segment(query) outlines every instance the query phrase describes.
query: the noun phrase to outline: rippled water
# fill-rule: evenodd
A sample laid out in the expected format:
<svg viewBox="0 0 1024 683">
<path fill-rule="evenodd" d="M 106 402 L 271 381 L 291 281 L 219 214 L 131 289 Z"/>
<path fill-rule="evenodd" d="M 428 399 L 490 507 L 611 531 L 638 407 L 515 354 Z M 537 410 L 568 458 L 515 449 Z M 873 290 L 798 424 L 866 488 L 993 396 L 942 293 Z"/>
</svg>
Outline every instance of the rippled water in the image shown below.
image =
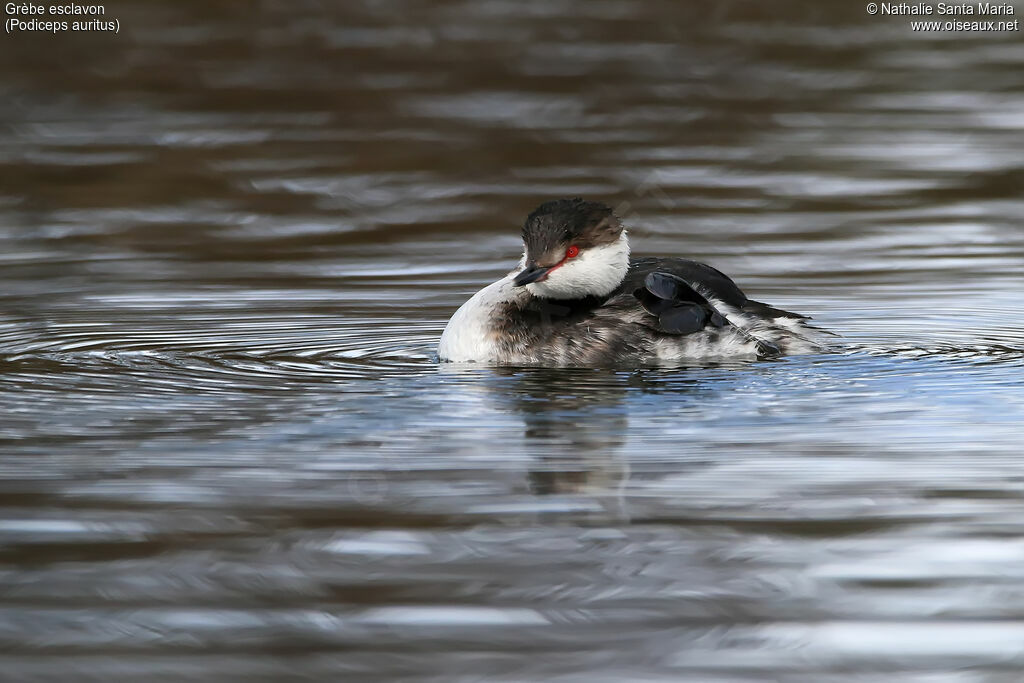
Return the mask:
<svg viewBox="0 0 1024 683">
<path fill-rule="evenodd" d="M 1018 681 L 1024 665 L 1024 312 L 1020 306 L 1024 257 L 1024 47 L 1019 34 L 911 34 L 903 17 L 867 17 L 860 5 L 726 3 L 699 9 L 668 2 L 432 3 L 206 3 L 157 1 L 113 7 L 123 30 L 116 36 L 5 37 L 7 65 L 0 77 L 0 493 L 0 680 L 681 680 L 720 683 L 767 681 Z M 752 297 L 806 313 L 844 337 L 842 352 L 767 362 L 655 370 L 557 370 L 438 366 L 433 352 L 446 319 L 470 293 L 507 271 L 518 257 L 518 224 L 539 201 L 574 194 L 611 202 L 627 218 L 636 252 L 689 255 L 728 271 Z"/>
</svg>

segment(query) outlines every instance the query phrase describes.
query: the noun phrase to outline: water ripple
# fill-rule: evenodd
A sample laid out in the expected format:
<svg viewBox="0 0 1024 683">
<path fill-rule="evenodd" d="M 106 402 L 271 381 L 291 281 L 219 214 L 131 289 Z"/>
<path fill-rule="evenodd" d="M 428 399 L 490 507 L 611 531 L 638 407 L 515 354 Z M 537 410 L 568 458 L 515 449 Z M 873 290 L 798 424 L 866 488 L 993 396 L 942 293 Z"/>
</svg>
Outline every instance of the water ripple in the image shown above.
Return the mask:
<svg viewBox="0 0 1024 683">
<path fill-rule="evenodd" d="M 0 496 L 0 671 L 10 680 L 698 680 L 702 682 L 1019 680 L 1024 478 L 1020 463 L 1024 353 L 1020 62 L 1024 51 L 1013 33 L 908 36 L 902 17 L 869 17 L 823 3 L 552 2 L 304 3 L 264 0 L 257 8 L 158 0 L 117 7 L 124 31 L 115 42 L 13 41 L 0 86 Z M 544 369 L 438 365 L 437 338 L 455 307 L 518 261 L 522 219 L 539 201 L 574 194 L 606 200 L 624 216 L 636 253 L 689 255 L 729 272 L 752 297 L 805 313 L 839 335 L 837 352 L 765 361 L 643 368 Z"/>
</svg>

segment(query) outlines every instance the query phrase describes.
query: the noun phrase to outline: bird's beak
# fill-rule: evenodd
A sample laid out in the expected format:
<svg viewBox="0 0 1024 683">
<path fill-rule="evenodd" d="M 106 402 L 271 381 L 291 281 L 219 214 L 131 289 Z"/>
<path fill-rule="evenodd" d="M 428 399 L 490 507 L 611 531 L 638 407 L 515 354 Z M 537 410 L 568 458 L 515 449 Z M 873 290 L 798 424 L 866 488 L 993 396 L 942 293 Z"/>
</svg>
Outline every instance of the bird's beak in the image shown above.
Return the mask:
<svg viewBox="0 0 1024 683">
<path fill-rule="evenodd" d="M 513 285 L 517 287 L 526 285 L 538 281 L 543 280 L 552 268 L 539 266 L 535 262 L 531 261 L 526 263 L 524 270 L 519 273 L 513 281 Z"/>
</svg>

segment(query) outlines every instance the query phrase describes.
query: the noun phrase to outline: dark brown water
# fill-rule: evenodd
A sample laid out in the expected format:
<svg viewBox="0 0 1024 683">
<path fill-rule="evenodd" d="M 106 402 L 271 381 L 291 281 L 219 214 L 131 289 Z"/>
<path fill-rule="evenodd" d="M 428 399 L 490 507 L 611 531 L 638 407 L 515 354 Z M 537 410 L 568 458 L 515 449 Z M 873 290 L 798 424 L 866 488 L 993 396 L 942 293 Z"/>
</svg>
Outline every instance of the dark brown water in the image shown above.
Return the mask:
<svg viewBox="0 0 1024 683">
<path fill-rule="evenodd" d="M 978 683 L 1019 681 L 1024 670 L 1024 221 L 1024 42 L 1014 33 L 911 33 L 907 17 L 868 17 L 862 3 L 504 2 L 152 2 L 108 4 L 120 34 L 0 37 L 0 681 L 418 680 Z M 730 272 L 751 296 L 807 313 L 845 337 L 843 353 L 719 367 L 627 371 L 440 368 L 433 354 L 443 323 L 463 300 L 516 262 L 521 218 L 540 201 L 574 194 L 611 202 L 626 216 L 636 252 L 691 255 Z"/>
</svg>

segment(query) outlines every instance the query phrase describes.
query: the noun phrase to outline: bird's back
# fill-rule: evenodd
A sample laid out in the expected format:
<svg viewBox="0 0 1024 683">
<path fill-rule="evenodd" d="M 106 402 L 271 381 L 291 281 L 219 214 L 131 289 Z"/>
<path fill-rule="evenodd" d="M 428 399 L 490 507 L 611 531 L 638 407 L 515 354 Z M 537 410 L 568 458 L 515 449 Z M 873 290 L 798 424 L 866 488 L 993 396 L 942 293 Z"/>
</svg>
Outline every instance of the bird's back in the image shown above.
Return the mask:
<svg viewBox="0 0 1024 683">
<path fill-rule="evenodd" d="M 749 299 L 728 276 L 709 265 L 683 258 L 640 257 L 631 259 L 629 269 L 621 285 L 607 296 L 567 300 L 532 297 L 506 305 L 496 318 L 496 333 L 503 362 L 510 364 L 571 366 L 641 364 L 690 359 L 771 355 L 782 352 L 804 352 L 817 349 L 818 344 L 807 337 L 816 330 L 804 324 L 805 317 Z M 658 317 L 645 308 L 637 294 L 642 293 L 651 274 L 667 274 L 690 286 L 709 307 L 711 312 L 697 329 L 682 332 L 661 325 Z"/>
</svg>

